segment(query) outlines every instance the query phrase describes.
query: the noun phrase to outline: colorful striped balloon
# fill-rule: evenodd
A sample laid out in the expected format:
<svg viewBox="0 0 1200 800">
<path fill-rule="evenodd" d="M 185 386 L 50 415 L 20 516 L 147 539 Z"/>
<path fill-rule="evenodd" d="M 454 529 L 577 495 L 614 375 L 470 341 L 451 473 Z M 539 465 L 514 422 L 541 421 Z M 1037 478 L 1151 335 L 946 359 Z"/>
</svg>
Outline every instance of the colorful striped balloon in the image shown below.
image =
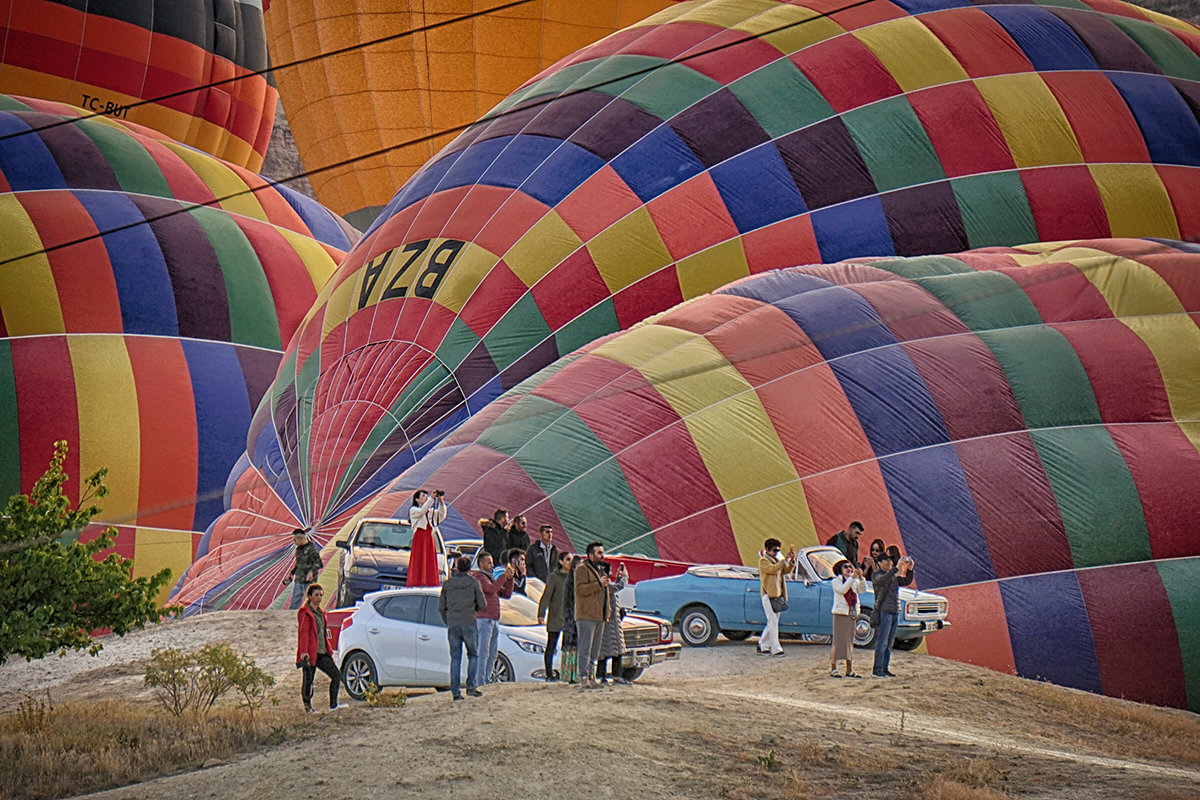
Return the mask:
<svg viewBox="0 0 1200 800">
<path fill-rule="evenodd" d="M 271 185 L 251 171 L 207 155 L 142 126 L 103 118 L 81 119 L 85 111 L 68 105 L 0 94 L 0 137 L 11 136 L 0 144 L 0 191 L 12 192 L 33 189 L 98 189 L 129 192 L 199 203 L 271 224 L 314 238 L 341 251 L 348 250 L 360 235 L 349 224 L 315 201 L 282 185 Z"/>
<path fill-rule="evenodd" d="M 511 390 L 448 438 L 361 511 L 375 517 L 402 513 L 415 487 L 442 487 L 455 507 L 443 535 L 479 535 L 472 523 L 500 506 L 556 526 L 560 547 L 577 551 L 594 538 L 608 549 L 674 560 L 753 563 L 767 533 L 799 547 L 823 542 L 853 519 L 862 520 L 868 538 L 897 544 L 916 559 L 921 588 L 950 590 L 954 636 L 930 636 L 929 651 L 1104 693 L 1200 710 L 1200 615 L 1194 600 L 1200 525 L 1194 506 L 1200 494 L 1200 246 L 1145 240 L 1112 239 L 981 250 L 946 256 L 862 260 L 789 269 L 744 279 L 584 348 Z M 1128 649 L 1130 641 L 1165 646 Z"/>
<path fill-rule="evenodd" d="M 277 92 L 264 75 L 252 75 L 268 66 L 261 0 L 143 0 L 9 0 L 0 4 L 0 91 L 69 103 L 95 113 L 146 125 L 190 145 L 252 170 L 260 168 L 274 125 Z"/>
<path fill-rule="evenodd" d="M 875 2 L 838 13 L 833 2 L 711 1 L 679 4 L 569 57 L 522 88 L 433 159 L 400 191 L 346 260 L 289 350 L 249 449 L 254 466 L 284 465 L 290 514 L 319 528 L 357 506 L 507 389 L 580 346 L 747 275 L 785 266 L 863 256 L 916 255 L 1057 239 L 1128 236 L 1200 240 L 1200 29 L 1114 0 L 1037 4 L 957 0 Z"/>
</svg>

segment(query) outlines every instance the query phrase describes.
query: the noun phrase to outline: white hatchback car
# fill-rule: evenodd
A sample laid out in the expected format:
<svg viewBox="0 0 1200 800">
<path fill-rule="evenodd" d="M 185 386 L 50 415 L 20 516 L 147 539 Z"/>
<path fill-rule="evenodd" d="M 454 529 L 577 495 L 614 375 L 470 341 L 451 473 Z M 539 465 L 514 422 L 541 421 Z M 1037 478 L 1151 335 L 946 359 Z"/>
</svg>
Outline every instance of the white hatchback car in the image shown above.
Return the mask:
<svg viewBox="0 0 1200 800">
<path fill-rule="evenodd" d="M 342 672 L 344 685 L 351 697 L 362 700 L 369 685 L 448 688 L 450 660 L 446 628 L 438 610 L 439 589 L 435 587 L 415 587 L 375 592 L 367 595 L 342 626 L 335 659 Z M 544 656 L 547 638 L 544 626 L 537 625 L 537 604 L 525 597 L 517 595 L 510 599 L 502 599 L 498 651 L 490 681 L 531 681 L 545 679 Z M 463 680 L 464 686 L 467 658 L 463 651 Z"/>
</svg>

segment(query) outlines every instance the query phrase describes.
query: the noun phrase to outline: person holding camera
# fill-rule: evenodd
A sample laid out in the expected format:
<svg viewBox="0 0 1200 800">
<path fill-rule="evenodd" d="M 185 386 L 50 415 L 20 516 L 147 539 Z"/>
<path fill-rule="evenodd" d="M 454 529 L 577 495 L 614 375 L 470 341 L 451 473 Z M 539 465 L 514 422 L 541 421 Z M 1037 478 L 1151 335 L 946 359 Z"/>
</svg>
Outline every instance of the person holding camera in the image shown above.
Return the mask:
<svg viewBox="0 0 1200 800">
<path fill-rule="evenodd" d="M 480 584 L 486 600 L 486 608 L 477 614 L 476 621 L 479 655 L 478 672 L 474 681 L 476 689 L 490 682 L 497 656 L 500 612 L 500 598 L 510 598 L 513 593 L 513 571 L 511 566 L 506 566 L 500 576 L 493 579 L 492 574 L 494 563 L 491 554 L 484 553 L 477 558 L 477 569 L 472 575 Z"/>
<path fill-rule="evenodd" d="M 896 677 L 889 669 L 891 654 L 898 622 L 899 610 L 898 588 L 911 582 L 911 572 L 915 564 L 911 557 L 897 557 L 898 550 L 890 548 L 876 559 L 876 570 L 872 578 L 876 607 L 879 613 L 879 622 L 876 633 L 874 662 L 872 673 L 875 678 Z"/>
<path fill-rule="evenodd" d="M 610 618 L 604 622 L 598 661 L 596 667 L 597 681 L 602 686 L 609 686 L 610 676 L 613 685 L 632 685 L 623 676 L 622 657 L 626 650 L 624 642 L 622 620 L 624 613 L 618 602 L 617 593 L 628 585 L 628 573 L 624 563 L 620 565 L 616 578 L 611 578 L 611 568 L 609 562 L 604 562 L 603 567 L 604 573 L 610 577 L 608 588 L 610 604 L 613 612 Z"/>
<path fill-rule="evenodd" d="M 431 495 L 427 490 L 420 489 L 413 493 L 409 516 L 412 538 L 406 584 L 410 587 L 417 586 L 441 586 L 441 580 L 434 537 L 438 533 L 437 526 L 445 519 L 447 511 L 444 496 L 444 491 L 438 490 Z"/>
<path fill-rule="evenodd" d="M 852 669 L 852 656 L 854 629 L 859 611 L 858 597 L 866 591 L 866 582 L 861 569 L 847 560 L 841 560 L 834 565 L 831 585 L 834 592 L 832 608 L 832 637 L 830 677 L 839 678 L 843 675 L 837 671 L 837 661 L 844 659 L 846 663 L 845 677 L 854 678 L 861 677 Z"/>
<path fill-rule="evenodd" d="M 780 559 L 781 541 L 775 538 L 767 538 L 760 553 L 759 565 L 762 603 L 766 617 L 766 624 L 760 636 L 757 653 L 779 657 L 784 656 L 784 651 L 779 641 L 778 630 L 780 615 L 787 607 L 786 573 L 794 569 L 796 556 L 794 547 L 790 547 L 786 557 Z"/>
<path fill-rule="evenodd" d="M 519 548 L 515 548 L 508 552 L 508 558 L 507 562 L 512 572 L 513 580 L 513 589 L 515 593 L 527 596 L 526 587 L 527 576 L 525 551 Z"/>
</svg>

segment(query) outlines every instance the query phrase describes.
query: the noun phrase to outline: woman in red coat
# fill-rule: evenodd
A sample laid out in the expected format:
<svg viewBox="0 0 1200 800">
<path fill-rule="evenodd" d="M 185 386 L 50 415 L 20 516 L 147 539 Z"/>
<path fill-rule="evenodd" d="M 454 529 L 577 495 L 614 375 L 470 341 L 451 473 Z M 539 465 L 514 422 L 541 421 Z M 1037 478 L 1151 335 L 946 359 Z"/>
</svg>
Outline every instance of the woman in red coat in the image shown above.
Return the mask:
<svg viewBox="0 0 1200 800">
<path fill-rule="evenodd" d="M 318 584 L 312 584 L 308 588 L 305 602 L 298 611 L 298 634 L 297 667 L 303 669 L 303 677 L 301 694 L 306 710 L 311 713 L 313 709 L 311 704 L 315 675 L 318 668 L 331 679 L 329 690 L 329 707 L 332 711 L 346 706 L 337 704 L 341 675 L 332 657 L 333 648 L 321 603 L 323 599 L 323 588 Z"/>
<path fill-rule="evenodd" d="M 406 584 L 408 586 L 441 586 L 441 577 L 438 565 L 434 536 L 438 534 L 437 525 L 445 519 L 447 513 L 444 498 L 444 492 L 438 491 L 432 495 L 423 488 L 413 493 L 409 516 L 410 526 L 413 533 Z"/>
</svg>

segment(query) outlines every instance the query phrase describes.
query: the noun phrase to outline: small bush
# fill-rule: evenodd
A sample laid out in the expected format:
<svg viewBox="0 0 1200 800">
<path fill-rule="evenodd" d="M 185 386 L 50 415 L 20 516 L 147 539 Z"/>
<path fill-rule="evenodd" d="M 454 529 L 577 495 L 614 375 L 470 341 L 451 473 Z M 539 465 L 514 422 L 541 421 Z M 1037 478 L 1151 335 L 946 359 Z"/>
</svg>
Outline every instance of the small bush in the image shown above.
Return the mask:
<svg viewBox="0 0 1200 800">
<path fill-rule="evenodd" d="M 276 683 L 273 677 L 262 670 L 245 654 L 237 655 L 228 643 L 211 643 L 191 653 L 172 648 L 154 650 L 146 669 L 144 685 L 154 690 L 155 696 L 164 709 L 178 717 L 189 711 L 199 717 L 206 717 L 220 698 L 232 690 L 240 696 L 239 706 L 252 714 L 268 700 L 268 689 Z"/>
</svg>

